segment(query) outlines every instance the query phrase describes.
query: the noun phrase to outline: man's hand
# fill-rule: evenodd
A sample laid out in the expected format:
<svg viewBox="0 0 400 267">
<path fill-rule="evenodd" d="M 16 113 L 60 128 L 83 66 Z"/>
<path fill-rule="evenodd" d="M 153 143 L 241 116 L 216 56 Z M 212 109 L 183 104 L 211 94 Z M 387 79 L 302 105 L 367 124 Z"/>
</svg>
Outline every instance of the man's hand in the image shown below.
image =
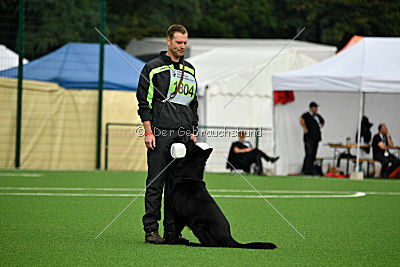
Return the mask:
<svg viewBox="0 0 400 267">
<path fill-rule="evenodd" d="M 156 146 L 155 137 L 153 133 L 152 134 L 151 122 L 149 121 L 144 121 L 143 124 L 145 131 L 145 144 L 148 149 L 154 150 L 155 146 Z"/>
<path fill-rule="evenodd" d="M 389 136 L 389 132 L 387 135 L 388 144 L 388 148 L 392 148 L 394 145 L 394 144 L 390 135 Z"/>
<path fill-rule="evenodd" d="M 192 139 L 195 144 L 197 143 L 197 139 L 195 135 L 193 134 L 190 135 L 191 141 Z"/>
<path fill-rule="evenodd" d="M 145 144 L 148 149 L 154 150 L 154 149 L 156 145 L 155 136 L 152 134 L 145 136 Z"/>
<path fill-rule="evenodd" d="M 304 130 L 304 134 L 307 134 L 308 132 L 308 130 L 305 126 Z"/>
</svg>

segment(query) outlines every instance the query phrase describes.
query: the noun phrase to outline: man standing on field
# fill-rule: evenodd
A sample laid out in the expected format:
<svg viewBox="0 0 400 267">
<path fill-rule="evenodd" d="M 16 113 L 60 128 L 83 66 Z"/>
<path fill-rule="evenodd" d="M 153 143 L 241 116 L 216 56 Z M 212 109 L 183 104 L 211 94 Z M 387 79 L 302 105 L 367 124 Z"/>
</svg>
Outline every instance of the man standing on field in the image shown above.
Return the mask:
<svg viewBox="0 0 400 267">
<path fill-rule="evenodd" d="M 300 123 L 304 132 L 303 141 L 304 139 L 305 155 L 302 170 L 302 175 L 314 175 L 318 174 L 314 164 L 318 148 L 318 145 L 321 140 L 321 129 L 325 124 L 325 122 L 321 115 L 318 114 L 318 105 L 314 102 L 309 103 L 309 111 L 304 113 L 300 118 Z"/>
<path fill-rule="evenodd" d="M 143 69 L 141 75 L 138 86 L 137 97 L 139 108 L 138 113 L 145 129 L 145 144 L 147 148 L 148 175 L 146 180 L 145 207 L 145 214 L 142 218 L 145 232 L 145 242 L 154 244 L 167 243 L 174 243 L 185 244 L 189 241 L 181 237 L 180 233 L 174 233 L 174 223 L 168 200 L 168 195 L 173 177 L 168 177 L 168 169 L 164 170 L 172 160 L 169 150 L 172 143 L 179 142 L 185 143 L 191 139 L 195 142 L 197 141 L 195 136 L 198 125 L 198 116 L 197 111 L 198 103 L 196 94 L 197 90 L 197 85 L 194 68 L 189 62 L 185 61 L 183 56 L 187 47 L 188 33 L 184 26 L 176 24 L 170 26 L 167 32 L 167 39 L 168 51 L 162 51 L 158 57 L 148 62 Z M 164 211 L 164 239 L 158 234 L 158 222 L 161 218 L 161 200 L 164 186 L 165 184 Z"/>
</svg>

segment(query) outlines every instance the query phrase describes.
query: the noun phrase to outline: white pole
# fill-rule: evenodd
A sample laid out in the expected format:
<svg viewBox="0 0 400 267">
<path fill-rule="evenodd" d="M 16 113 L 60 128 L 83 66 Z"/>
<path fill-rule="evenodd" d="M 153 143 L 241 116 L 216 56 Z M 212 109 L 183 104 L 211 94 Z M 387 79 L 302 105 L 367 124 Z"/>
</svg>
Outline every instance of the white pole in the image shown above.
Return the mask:
<svg viewBox="0 0 400 267">
<path fill-rule="evenodd" d="M 276 128 L 275 116 L 276 110 L 274 98 L 274 91 L 272 88 L 272 130 L 273 154 L 276 158 L 277 153 L 276 150 Z M 277 169 L 277 164 L 274 164 L 274 172 L 276 175 Z"/>
<path fill-rule="evenodd" d="M 360 91 L 360 101 L 359 116 L 358 125 L 357 142 L 357 153 L 356 168 L 356 172 L 359 172 L 359 161 L 360 153 L 361 131 L 361 125 L 362 117 L 364 100 L 363 96 L 363 92 Z"/>
</svg>

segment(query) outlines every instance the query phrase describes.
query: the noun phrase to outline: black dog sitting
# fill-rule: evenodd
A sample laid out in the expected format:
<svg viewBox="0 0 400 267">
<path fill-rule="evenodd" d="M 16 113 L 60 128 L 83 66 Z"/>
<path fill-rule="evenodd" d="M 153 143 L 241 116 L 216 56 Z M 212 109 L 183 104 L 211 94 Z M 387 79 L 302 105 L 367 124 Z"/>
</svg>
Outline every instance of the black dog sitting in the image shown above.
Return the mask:
<svg viewBox="0 0 400 267">
<path fill-rule="evenodd" d="M 245 244 L 241 244 L 234 240 L 231 234 L 229 223 L 225 216 L 207 190 L 203 178 L 205 164 L 212 151 L 212 147 L 204 150 L 190 141 L 186 146 L 186 157 L 175 160 L 170 169 L 172 177 L 176 177 L 172 183 L 172 189 L 167 197 L 174 215 L 175 227 L 175 234 L 173 238 L 178 238 L 178 234 L 183 230 L 184 226 L 188 226 L 199 240 L 201 244 L 196 244 L 190 243 L 189 246 L 224 247 L 240 248 L 259 249 L 273 249 L 277 247 L 274 244 L 257 242 Z M 173 239 L 166 242 L 174 243 Z"/>
</svg>

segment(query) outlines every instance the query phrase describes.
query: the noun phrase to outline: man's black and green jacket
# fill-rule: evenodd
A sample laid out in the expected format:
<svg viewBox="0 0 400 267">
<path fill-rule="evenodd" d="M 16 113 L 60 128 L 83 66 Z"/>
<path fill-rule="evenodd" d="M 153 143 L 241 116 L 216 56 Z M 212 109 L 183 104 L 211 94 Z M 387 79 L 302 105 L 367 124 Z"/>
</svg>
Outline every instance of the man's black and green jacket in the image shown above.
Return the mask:
<svg viewBox="0 0 400 267">
<path fill-rule="evenodd" d="M 194 89 L 193 99 L 188 106 L 182 104 L 161 102 L 167 97 L 171 82 L 171 69 L 182 69 L 183 57 L 180 58 L 180 62 L 174 62 L 167 56 L 164 50 L 158 57 L 148 62 L 142 70 L 138 85 L 137 93 L 138 107 L 139 105 L 138 113 L 142 121 L 151 121 L 152 126 L 159 128 L 172 129 L 197 129 L 198 125 L 198 117 L 197 110 L 198 106 L 197 95 L 197 83 Z M 192 65 L 188 62 L 184 60 L 185 68 L 185 73 L 195 76 L 195 71 Z"/>
</svg>

